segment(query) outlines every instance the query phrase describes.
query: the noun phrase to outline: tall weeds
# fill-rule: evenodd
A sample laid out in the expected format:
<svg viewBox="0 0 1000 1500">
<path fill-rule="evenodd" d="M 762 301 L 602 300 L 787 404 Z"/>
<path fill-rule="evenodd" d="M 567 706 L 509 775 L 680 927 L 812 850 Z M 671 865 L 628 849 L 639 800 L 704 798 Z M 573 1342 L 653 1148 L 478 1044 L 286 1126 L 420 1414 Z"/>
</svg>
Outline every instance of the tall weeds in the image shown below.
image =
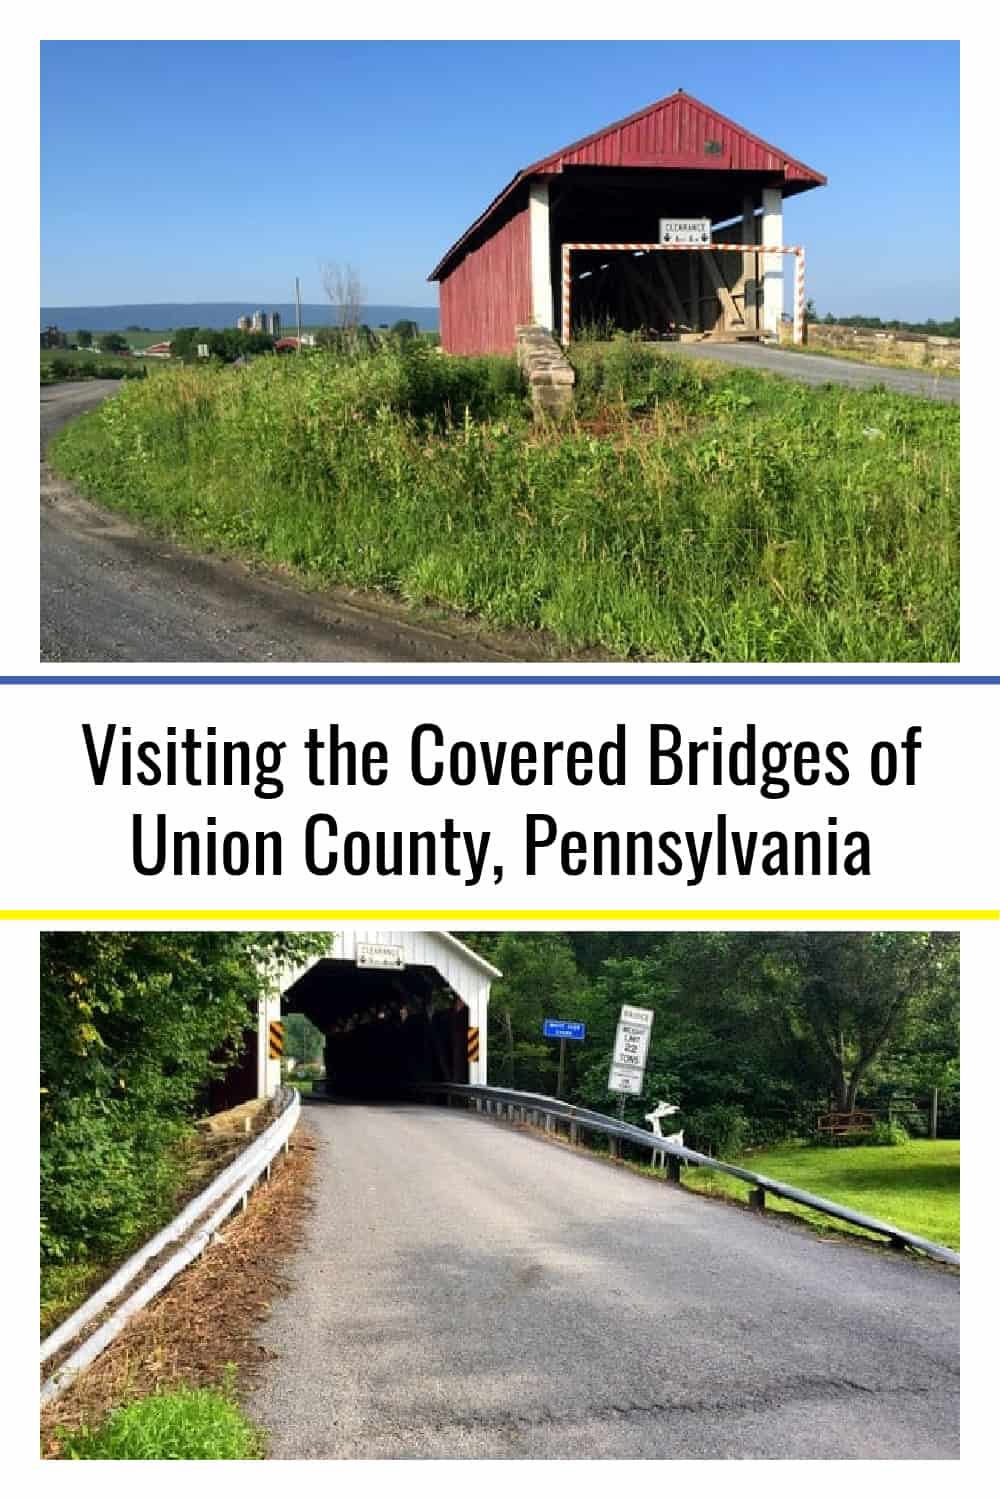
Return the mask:
<svg viewBox="0 0 1000 1500">
<path fill-rule="evenodd" d="M 547 630 L 561 646 L 663 660 L 776 661 L 954 660 L 958 655 L 958 410 L 881 390 L 815 389 L 747 372 L 695 365 L 621 340 L 608 347 L 579 348 L 576 416 L 562 428 L 536 428 L 513 360 L 448 358 L 425 348 L 386 349 L 355 360 L 328 354 L 260 360 L 241 370 L 170 369 L 134 386 L 63 431 L 53 447 L 54 462 L 93 496 L 181 539 L 285 564 L 314 584 L 343 582 L 476 612 L 493 625 Z"/>
</svg>

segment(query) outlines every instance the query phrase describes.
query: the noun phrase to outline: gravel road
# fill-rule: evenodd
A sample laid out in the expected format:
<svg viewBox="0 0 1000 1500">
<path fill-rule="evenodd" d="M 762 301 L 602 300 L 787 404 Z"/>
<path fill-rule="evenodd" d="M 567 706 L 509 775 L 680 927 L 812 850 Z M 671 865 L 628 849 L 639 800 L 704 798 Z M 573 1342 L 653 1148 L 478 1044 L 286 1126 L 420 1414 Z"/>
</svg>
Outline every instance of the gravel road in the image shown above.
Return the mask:
<svg viewBox="0 0 1000 1500">
<path fill-rule="evenodd" d="M 668 1187 L 463 1111 L 311 1102 L 306 1115 L 318 1142 L 315 1201 L 303 1246 L 290 1265 L 292 1288 L 260 1328 L 260 1341 L 275 1354 L 251 1400 L 252 1414 L 269 1429 L 274 1458 L 952 1458 L 958 1456 L 958 1278 L 928 1264 L 818 1236 Z"/>
<path fill-rule="evenodd" d="M 960 404 L 960 378 L 921 370 L 873 366 L 825 356 L 795 352 L 753 344 L 699 344 L 656 345 L 670 349 L 669 354 L 710 359 L 771 373 L 812 385 L 835 383 L 859 389 L 882 385 L 892 391 Z"/>
<path fill-rule="evenodd" d="M 454 615 L 440 623 L 429 614 L 413 618 L 404 610 L 341 589 L 310 593 L 236 563 L 197 556 L 149 535 L 122 517 L 86 502 L 42 462 L 41 473 L 41 567 L 40 652 L 42 661 L 69 662 L 290 662 L 294 661 L 351 662 L 473 662 L 487 660 L 532 660 L 545 653 L 527 638 L 500 639 Z M 118 391 L 117 381 L 89 381 L 41 388 L 42 456 L 50 438 L 64 423 Z"/>
</svg>

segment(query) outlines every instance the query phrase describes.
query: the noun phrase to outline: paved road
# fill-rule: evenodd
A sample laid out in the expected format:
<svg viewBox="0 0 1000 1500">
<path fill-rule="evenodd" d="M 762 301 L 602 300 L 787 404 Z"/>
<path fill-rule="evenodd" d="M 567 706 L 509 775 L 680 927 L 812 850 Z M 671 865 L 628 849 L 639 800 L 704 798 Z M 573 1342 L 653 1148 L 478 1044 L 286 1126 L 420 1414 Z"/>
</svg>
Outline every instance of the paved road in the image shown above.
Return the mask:
<svg viewBox="0 0 1000 1500">
<path fill-rule="evenodd" d="M 127 521 L 82 499 L 43 463 L 41 475 L 41 658 L 45 661 L 90 662 L 437 661 L 530 660 L 543 654 L 528 638 L 498 639 L 452 616 L 440 624 L 429 615 L 416 619 L 343 590 L 311 594 L 237 564 L 196 556 L 150 536 Z M 69 420 L 117 391 L 116 381 L 95 381 L 41 388 L 42 453 L 53 434 Z"/>
<path fill-rule="evenodd" d="M 261 1327 L 261 1344 L 276 1352 L 251 1402 L 254 1416 L 270 1430 L 275 1458 L 516 1457 L 952 1458 L 958 1456 L 958 1280 L 936 1268 L 814 1236 L 631 1174 L 462 1111 L 313 1103 L 306 1116 L 319 1141 L 315 1201 L 304 1244 L 292 1266 L 293 1289 Z"/>
<path fill-rule="evenodd" d="M 735 344 L 731 345 L 700 343 L 661 345 L 655 347 L 668 347 L 671 354 L 711 359 L 785 376 L 812 385 L 820 385 L 831 382 L 859 388 L 883 385 L 892 391 L 956 403 L 960 403 L 960 378 L 919 370 L 878 367 L 830 357 L 794 352 L 754 344 Z"/>
</svg>

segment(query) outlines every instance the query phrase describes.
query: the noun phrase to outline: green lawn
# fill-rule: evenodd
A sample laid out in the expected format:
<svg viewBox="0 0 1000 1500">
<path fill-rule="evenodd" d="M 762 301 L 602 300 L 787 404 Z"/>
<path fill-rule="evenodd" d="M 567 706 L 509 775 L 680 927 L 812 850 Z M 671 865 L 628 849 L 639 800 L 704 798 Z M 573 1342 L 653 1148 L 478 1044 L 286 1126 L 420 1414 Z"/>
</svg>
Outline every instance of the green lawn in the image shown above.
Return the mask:
<svg viewBox="0 0 1000 1500">
<path fill-rule="evenodd" d="M 919 1140 L 899 1147 L 787 1147 L 745 1155 L 738 1163 L 754 1171 L 859 1210 L 888 1223 L 957 1250 L 960 1243 L 960 1142 Z M 689 1188 L 746 1200 L 747 1184 L 701 1168 L 684 1172 L 683 1181 Z M 768 1209 L 795 1214 L 826 1230 L 838 1222 L 800 1206 L 769 1196 Z"/>
</svg>

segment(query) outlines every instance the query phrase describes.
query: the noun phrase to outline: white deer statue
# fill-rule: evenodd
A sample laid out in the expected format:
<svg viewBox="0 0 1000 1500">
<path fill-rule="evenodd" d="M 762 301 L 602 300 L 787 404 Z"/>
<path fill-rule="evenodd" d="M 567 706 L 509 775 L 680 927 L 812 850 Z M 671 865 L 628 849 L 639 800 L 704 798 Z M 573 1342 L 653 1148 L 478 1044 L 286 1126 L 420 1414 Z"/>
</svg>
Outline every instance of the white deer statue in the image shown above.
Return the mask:
<svg viewBox="0 0 1000 1500">
<path fill-rule="evenodd" d="M 662 1118 L 674 1115 L 679 1112 L 680 1106 L 660 1100 L 652 1111 L 644 1116 L 645 1120 L 650 1123 L 653 1131 L 657 1136 L 661 1136 L 668 1143 L 683 1146 L 684 1142 L 684 1133 L 683 1129 L 673 1134 L 664 1136 L 660 1123 Z M 665 1164 L 665 1153 L 661 1151 L 654 1151 L 652 1161 L 653 1165 L 662 1168 Z"/>
</svg>

